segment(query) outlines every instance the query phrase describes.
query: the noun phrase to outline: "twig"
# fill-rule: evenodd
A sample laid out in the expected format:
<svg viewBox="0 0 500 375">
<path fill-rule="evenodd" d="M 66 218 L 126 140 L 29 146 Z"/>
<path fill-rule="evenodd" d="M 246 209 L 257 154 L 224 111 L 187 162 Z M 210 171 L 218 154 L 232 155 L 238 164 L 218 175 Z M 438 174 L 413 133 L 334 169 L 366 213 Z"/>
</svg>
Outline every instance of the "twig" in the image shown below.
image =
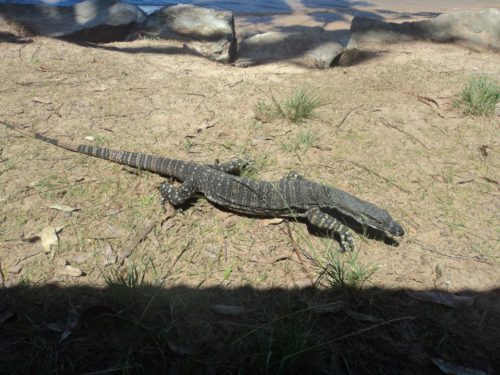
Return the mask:
<svg viewBox="0 0 500 375">
<path fill-rule="evenodd" d="M 167 213 L 161 216 L 160 219 L 155 222 L 151 222 L 147 223 L 138 237 L 133 240 L 129 245 L 122 249 L 118 252 L 119 262 L 120 265 L 123 265 L 125 259 L 129 257 L 138 245 L 143 241 L 144 241 L 149 234 L 157 225 L 161 225 L 167 220 L 171 218 L 175 215 L 175 209 L 168 204 Z"/>
<path fill-rule="evenodd" d="M 285 226 L 286 224 L 287 231 L 290 241 L 291 242 L 293 251 L 301 262 L 303 262 L 303 260 L 300 254 L 300 250 L 299 250 L 297 245 L 293 237 L 290 226 L 288 221 L 285 221 Z"/>
<path fill-rule="evenodd" d="M 179 254 L 175 259 L 172 264 L 169 268 L 165 274 L 165 278 L 168 277 L 175 266 L 180 259 L 187 250 L 191 244 L 192 242 L 192 240 L 190 240 L 184 247 Z"/>
<path fill-rule="evenodd" d="M 340 341 L 344 340 L 351 337 L 356 336 L 374 329 L 400 321 L 407 320 L 412 320 L 416 318 L 412 316 L 406 316 L 404 317 L 396 318 L 376 324 L 372 326 L 338 337 L 306 348 L 298 351 L 285 357 L 282 361 L 285 360 L 285 361 L 309 351 Z"/>
<path fill-rule="evenodd" d="M 433 99 L 429 97 L 418 95 L 417 94 L 417 99 L 421 102 L 427 105 L 432 106 L 428 103 L 432 103 L 435 104 L 437 108 L 440 108 L 439 104 Z"/>
<path fill-rule="evenodd" d="M 432 111 L 442 118 L 444 118 L 446 117 L 442 115 L 429 103 L 434 103 L 438 109 L 439 108 L 440 108 L 438 104 L 434 99 L 418 95 L 417 96 L 418 101 L 419 101 L 429 106 Z"/>
<path fill-rule="evenodd" d="M 273 264 L 280 261 L 290 259 L 290 255 L 283 254 L 283 255 L 276 256 L 270 259 L 263 259 L 255 258 L 255 257 L 250 259 L 251 262 L 259 263 L 264 264 Z"/>
<path fill-rule="evenodd" d="M 358 167 L 374 175 L 388 183 L 402 191 L 408 194 L 412 194 L 412 192 L 399 186 L 386 177 L 383 176 L 374 171 L 367 167 L 354 161 L 348 160 L 349 162 Z"/>
<path fill-rule="evenodd" d="M 290 226 L 288 221 L 284 221 L 287 229 L 288 235 L 290 239 L 294 253 L 296 254 L 298 259 L 299 259 L 301 268 L 303 273 L 308 277 L 310 281 L 314 284 L 314 279 L 310 276 L 305 267 L 304 262 L 300 253 L 300 250 L 297 245 L 293 237 Z"/>
<path fill-rule="evenodd" d="M 382 118 L 382 123 L 386 126 L 391 128 L 405 135 L 415 142 L 421 144 L 424 148 L 428 149 L 430 148 L 417 138 L 411 134 L 389 123 L 383 119 Z"/>
<path fill-rule="evenodd" d="M 453 255 L 442 253 L 434 249 L 423 244 L 419 241 L 415 239 L 411 239 L 407 242 L 412 243 L 413 243 L 419 246 L 423 249 L 439 255 L 445 257 L 451 258 L 452 259 L 467 260 L 471 259 L 478 262 L 487 264 L 491 264 L 492 263 L 477 258 L 475 257 L 468 257 L 461 255 Z"/>
<path fill-rule="evenodd" d="M 356 110 L 363 106 L 364 105 L 358 105 L 360 106 L 355 107 L 346 113 L 342 120 L 339 123 L 336 127 L 336 128 L 338 131 L 343 124 L 349 115 L 355 111 Z"/>
</svg>

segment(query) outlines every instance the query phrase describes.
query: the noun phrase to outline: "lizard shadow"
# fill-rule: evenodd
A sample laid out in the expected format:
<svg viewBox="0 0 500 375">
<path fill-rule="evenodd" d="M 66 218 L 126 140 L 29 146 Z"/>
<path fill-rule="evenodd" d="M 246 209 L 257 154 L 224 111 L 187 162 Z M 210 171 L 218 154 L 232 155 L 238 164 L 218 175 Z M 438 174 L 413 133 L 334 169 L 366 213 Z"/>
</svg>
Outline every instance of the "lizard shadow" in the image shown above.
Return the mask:
<svg viewBox="0 0 500 375">
<path fill-rule="evenodd" d="M 355 220 L 338 212 L 330 213 L 330 214 L 350 229 L 363 236 L 369 239 L 384 242 L 384 244 L 395 247 L 399 246 L 399 241 L 389 236 L 383 231 L 368 227 L 359 223 Z M 322 229 L 312 224 L 305 218 L 301 217 L 298 217 L 294 219 L 289 219 L 306 225 L 308 233 L 314 236 L 324 238 L 333 238 L 337 241 L 341 240 L 339 234 L 331 230 Z M 203 197 L 202 195 L 193 197 L 182 204 L 175 207 L 178 212 L 184 212 L 192 208 L 199 198 Z M 258 216 L 235 212 L 214 203 L 210 203 L 215 207 L 223 212 L 235 214 L 242 217 L 246 217 L 255 219 L 264 218 Z"/>
</svg>

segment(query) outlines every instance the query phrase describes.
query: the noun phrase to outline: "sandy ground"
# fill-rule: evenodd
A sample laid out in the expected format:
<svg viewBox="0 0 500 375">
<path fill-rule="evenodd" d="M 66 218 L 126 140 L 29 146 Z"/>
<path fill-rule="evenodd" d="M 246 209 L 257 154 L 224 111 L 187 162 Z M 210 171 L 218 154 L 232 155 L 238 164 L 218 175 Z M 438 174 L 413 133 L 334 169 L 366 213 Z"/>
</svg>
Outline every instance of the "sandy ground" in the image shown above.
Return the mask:
<svg viewBox="0 0 500 375">
<path fill-rule="evenodd" d="M 499 221 L 500 143 L 497 118 L 468 118 L 451 105 L 469 77 L 480 72 L 498 77 L 498 54 L 474 52 L 450 45 L 413 44 L 378 56 L 354 67 L 323 70 L 310 70 L 283 62 L 245 69 L 221 65 L 196 56 L 162 53 L 163 42 L 149 40 L 88 47 L 36 36 L 31 43 L 0 43 L 0 118 L 63 139 L 202 162 L 225 161 L 236 155 L 249 154 L 257 160 L 257 178 L 277 180 L 292 169 L 311 179 L 331 184 L 387 209 L 408 231 L 398 247 L 354 234 L 361 264 L 378 266 L 369 283 L 384 288 L 463 290 L 485 291 L 500 285 L 499 258 Z M 167 277 L 167 284 L 242 286 L 249 285 L 259 288 L 298 286 L 316 279 L 320 271 L 314 263 L 296 258 L 284 223 L 278 224 L 221 211 L 202 198 L 184 212 L 159 224 L 162 214 L 157 187 L 163 179 L 147 172 L 134 173 L 111 163 L 71 153 L 0 128 L 0 261 L 8 286 L 21 282 L 102 285 L 102 269 L 119 267 L 112 255 L 131 248 L 130 262 L 149 271 L 148 278 Z M 297 125 L 279 120 L 262 123 L 254 118 L 257 102 L 288 97 L 305 86 L 326 104 L 318 110 L 316 118 Z M 291 223 L 292 233 L 304 255 L 320 259 L 339 245 L 335 240 L 310 235 L 304 223 Z M 62 227 L 58 245 L 45 255 L 40 242 L 31 243 L 20 240 L 38 234 L 47 226 Z M 62 276 L 58 270 L 66 263 L 84 270 L 81 277 Z M 80 209 L 69 214 L 48 207 L 58 203 Z M 308 147 L 298 140 L 306 134 L 314 140 Z M 152 224 L 153 229 L 139 244 L 135 242 Z"/>
</svg>

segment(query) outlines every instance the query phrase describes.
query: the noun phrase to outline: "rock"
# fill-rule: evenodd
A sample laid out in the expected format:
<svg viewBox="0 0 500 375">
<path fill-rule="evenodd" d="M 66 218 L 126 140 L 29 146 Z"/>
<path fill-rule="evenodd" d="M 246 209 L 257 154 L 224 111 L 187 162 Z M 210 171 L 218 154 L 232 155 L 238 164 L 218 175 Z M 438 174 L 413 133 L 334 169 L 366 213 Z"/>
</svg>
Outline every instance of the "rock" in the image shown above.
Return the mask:
<svg viewBox="0 0 500 375">
<path fill-rule="evenodd" d="M 25 27 L 36 34 L 51 37 L 63 37 L 69 39 L 76 39 L 94 42 L 107 42 L 123 40 L 139 25 L 145 20 L 146 16 L 137 6 L 118 2 L 114 0 L 87 0 L 71 6 L 29 5 L 10 4 L 6 5 L 0 5 L 0 17 L 19 24 Z"/>
<path fill-rule="evenodd" d="M 361 17 L 354 17 L 351 24 L 351 37 L 346 48 L 345 56 L 340 59 L 341 64 L 347 65 L 363 55 L 363 51 L 376 49 L 383 45 L 420 40 L 425 41 L 459 43 L 477 49 L 483 49 L 500 50 L 500 9 L 484 9 L 479 11 L 464 11 L 448 14 L 442 14 L 433 19 L 414 22 L 394 23 L 388 23 L 378 20 Z"/>
<path fill-rule="evenodd" d="M 334 40 L 332 35 L 328 32 L 320 28 L 314 28 L 303 32 L 268 32 L 252 36 L 240 42 L 237 65 L 246 66 L 281 60 L 289 60 L 309 67 L 325 69 L 333 65 L 336 59 L 342 52 L 344 48 L 341 44 Z"/>
<path fill-rule="evenodd" d="M 213 60 L 221 62 L 231 62 L 234 60 L 237 43 L 234 26 L 234 18 L 232 12 L 204 8 L 183 4 L 167 6 L 160 9 L 148 16 L 143 26 L 137 34 L 164 39 L 172 39 L 178 41 L 184 42 L 186 48 L 191 49 L 200 54 Z"/>
</svg>

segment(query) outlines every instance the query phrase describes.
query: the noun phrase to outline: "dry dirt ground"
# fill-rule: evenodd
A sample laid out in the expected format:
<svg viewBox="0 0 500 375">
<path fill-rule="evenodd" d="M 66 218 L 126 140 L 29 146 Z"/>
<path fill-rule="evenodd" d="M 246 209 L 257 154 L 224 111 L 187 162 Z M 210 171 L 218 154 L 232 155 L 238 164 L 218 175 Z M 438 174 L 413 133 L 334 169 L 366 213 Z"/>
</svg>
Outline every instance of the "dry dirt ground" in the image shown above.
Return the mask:
<svg viewBox="0 0 500 375">
<path fill-rule="evenodd" d="M 396 246 L 355 234 L 358 263 L 376 269 L 363 286 L 378 293 L 437 289 L 479 298 L 470 328 L 492 333 L 491 321 L 498 322 L 500 308 L 493 296 L 500 284 L 499 208 L 500 158 L 499 117 L 479 118 L 465 116 L 452 104 L 470 75 L 485 73 L 498 78 L 498 54 L 471 51 L 450 45 L 413 44 L 393 53 L 382 53 L 355 66 L 313 71 L 284 62 L 244 69 L 218 64 L 196 56 L 164 53 L 162 42 L 151 40 L 95 46 L 85 46 L 35 36 L 31 43 L 0 42 L 0 118 L 64 140 L 180 158 L 205 163 L 245 154 L 255 158 L 253 177 L 275 181 L 292 169 L 311 179 L 338 187 L 387 209 L 408 232 Z M 30 321 L 53 351 L 61 349 L 60 334 L 46 329 L 43 313 L 58 305 L 64 311 L 54 314 L 64 320 L 68 306 L 73 306 L 80 290 L 84 294 L 108 287 L 111 275 L 120 281 L 161 286 L 163 291 L 178 290 L 175 306 L 193 306 L 181 299 L 192 291 L 208 291 L 192 311 L 202 311 L 219 338 L 231 334 L 231 327 L 245 324 L 238 320 L 240 311 L 206 312 L 210 303 L 239 306 L 259 311 L 258 293 L 263 293 L 262 302 L 292 290 L 306 289 L 314 296 L 333 286 L 322 276 L 322 265 L 337 251 L 338 241 L 309 233 L 304 223 L 289 223 L 299 256 L 284 223 L 246 217 L 220 210 L 201 198 L 181 213 L 166 218 L 157 188 L 163 178 L 145 171 L 134 172 L 116 164 L 69 152 L 33 139 L 26 139 L 2 126 L 0 133 L 0 251 L 4 306 L 10 306 L 12 318 L 0 323 L 13 335 L 3 335 L 0 344 L 9 348 L 12 361 L 22 370 L 32 369 L 33 363 L 23 363 L 21 353 L 39 353 L 19 337 L 13 342 L 15 324 L 27 324 L 21 308 L 30 304 L 30 288 L 60 296 L 47 306 L 38 295 L 32 299 L 42 315 L 30 316 Z M 427 355 L 413 364 L 393 362 L 373 354 L 362 363 L 373 363 L 366 368 L 344 353 L 339 363 L 350 373 L 396 373 L 405 367 L 407 373 L 418 373 L 419 365 L 437 371 L 427 358 L 437 355 L 461 365 L 494 373 L 499 361 L 489 352 L 494 336 L 473 354 L 456 355 L 453 349 L 442 349 L 452 333 L 441 334 L 416 351 Z M 306 88 L 323 102 L 315 118 L 296 125 L 279 119 L 263 123 L 255 118 L 257 102 L 290 97 L 301 88 Z M 172 356 L 161 369 L 203 366 L 231 373 L 236 367 L 222 367 L 221 347 L 199 360 L 185 360 L 194 354 L 180 345 L 183 335 L 178 332 L 165 346 Z M 116 360 L 87 362 L 88 367 L 74 359 L 71 367 L 58 357 L 48 360 L 46 355 L 42 371 L 79 372 L 116 369 Z M 35 237 L 47 227 L 61 227 L 58 245 L 45 252 Z M 429 309 L 430 314 L 457 314 L 453 309 L 437 307 L 413 300 L 403 293 L 396 295 L 402 306 Z M 408 315 L 404 308 L 385 314 L 379 311 L 384 322 Z M 286 371 L 264 360 L 262 371 L 293 373 L 298 363 Z M 84 271 L 80 277 L 67 276 L 67 264 Z M 70 213 L 49 207 L 54 203 L 79 209 Z M 352 330 L 360 337 L 365 326 L 355 326 Z M 74 332 L 67 340 L 78 340 L 82 332 Z M 232 321 L 218 331 L 220 320 Z M 358 319 L 371 327 L 379 323 Z M 137 370 L 134 362 L 122 368 Z M 349 254 L 340 254 L 338 259 L 345 262 Z M 303 355 L 299 348 L 292 357 Z"/>
</svg>

